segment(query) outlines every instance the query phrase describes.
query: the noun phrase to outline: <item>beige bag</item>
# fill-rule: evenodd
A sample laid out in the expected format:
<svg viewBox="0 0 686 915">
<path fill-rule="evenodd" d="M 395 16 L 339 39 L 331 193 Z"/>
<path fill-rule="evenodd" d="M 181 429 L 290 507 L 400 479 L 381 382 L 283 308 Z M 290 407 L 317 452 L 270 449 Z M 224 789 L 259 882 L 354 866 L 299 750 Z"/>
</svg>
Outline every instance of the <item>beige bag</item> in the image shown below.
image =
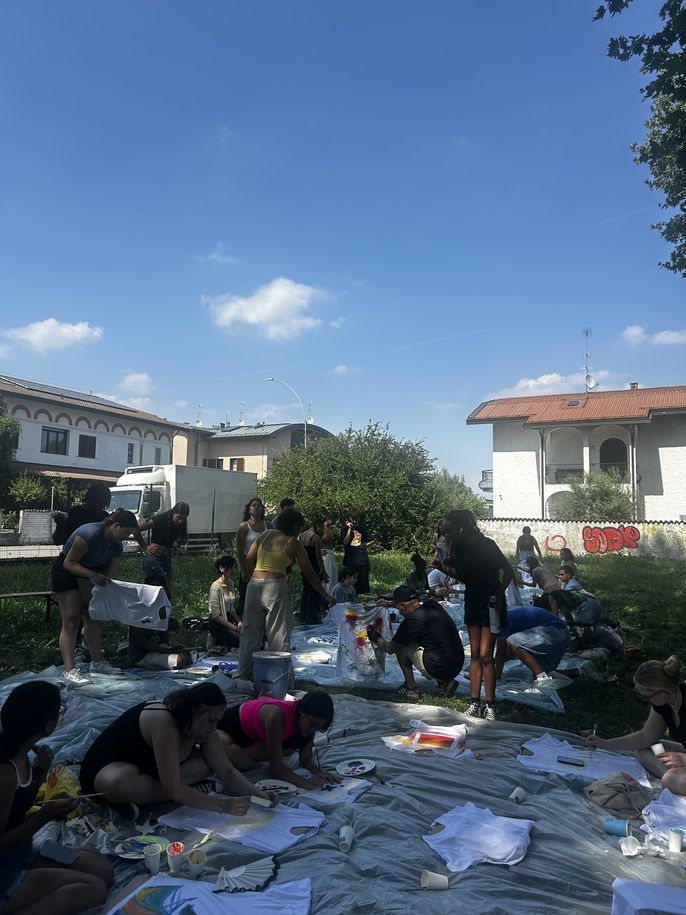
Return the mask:
<svg viewBox="0 0 686 915">
<path fill-rule="evenodd" d="M 602 779 L 596 781 L 584 788 L 584 794 L 590 801 L 627 819 L 640 818 L 643 810 L 653 798 L 651 791 L 643 787 L 634 777 L 629 774 L 617 771 Z"/>
</svg>

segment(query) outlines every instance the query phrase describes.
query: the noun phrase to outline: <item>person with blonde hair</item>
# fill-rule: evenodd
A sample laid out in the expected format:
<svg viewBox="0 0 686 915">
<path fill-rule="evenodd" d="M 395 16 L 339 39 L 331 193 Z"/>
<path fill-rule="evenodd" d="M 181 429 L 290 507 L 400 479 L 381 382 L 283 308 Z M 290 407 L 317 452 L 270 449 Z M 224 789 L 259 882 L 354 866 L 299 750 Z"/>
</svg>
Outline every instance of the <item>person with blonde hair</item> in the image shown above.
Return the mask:
<svg viewBox="0 0 686 915">
<path fill-rule="evenodd" d="M 678 795 L 686 795 L 686 684 L 680 680 L 681 660 L 673 655 L 664 661 L 650 660 L 640 665 L 634 676 L 634 687 L 639 696 L 650 704 L 650 712 L 641 730 L 620 737 L 605 739 L 594 737 L 592 732 L 581 732 L 590 747 L 612 750 L 633 750 L 640 763 L 652 774 L 660 778 L 662 787 Z M 655 756 L 651 747 L 661 743 L 664 751 Z M 661 739 L 667 731 L 671 740 Z"/>
</svg>

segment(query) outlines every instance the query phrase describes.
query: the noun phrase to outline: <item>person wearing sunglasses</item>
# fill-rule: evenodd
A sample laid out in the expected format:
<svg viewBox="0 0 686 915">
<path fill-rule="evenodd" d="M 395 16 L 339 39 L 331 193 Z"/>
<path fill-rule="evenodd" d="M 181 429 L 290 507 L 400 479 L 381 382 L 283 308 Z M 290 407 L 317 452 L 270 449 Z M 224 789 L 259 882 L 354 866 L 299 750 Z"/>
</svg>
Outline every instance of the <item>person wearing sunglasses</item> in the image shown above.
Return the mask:
<svg viewBox="0 0 686 915">
<path fill-rule="evenodd" d="M 238 769 L 243 771 L 257 768 L 262 761 L 269 761 L 271 777 L 289 782 L 300 788 L 317 789 L 326 784 L 340 783 L 341 779 L 334 773 L 321 769 L 313 757 L 314 738 L 316 733 L 327 731 L 333 722 L 334 712 L 333 702 L 329 694 L 319 689 L 307 693 L 298 701 L 273 699 L 269 697 L 247 701 L 240 705 L 228 708 L 217 725 L 229 760 Z M 311 773 L 309 778 L 299 776 L 284 764 L 283 759 L 298 750 L 299 765 Z"/>
<path fill-rule="evenodd" d="M 660 778 L 662 787 L 667 788 L 674 794 L 686 796 L 686 684 L 680 680 L 681 660 L 674 655 L 664 661 L 652 660 L 639 665 L 634 677 L 634 687 L 638 695 L 651 705 L 648 717 L 641 730 L 617 738 L 601 739 L 589 731 L 581 732 L 590 747 L 611 750 L 633 750 L 640 763 L 652 774 Z M 664 751 L 656 755 L 651 748 L 661 743 Z M 663 740 L 663 735 L 668 732 L 671 740 Z"/>
</svg>

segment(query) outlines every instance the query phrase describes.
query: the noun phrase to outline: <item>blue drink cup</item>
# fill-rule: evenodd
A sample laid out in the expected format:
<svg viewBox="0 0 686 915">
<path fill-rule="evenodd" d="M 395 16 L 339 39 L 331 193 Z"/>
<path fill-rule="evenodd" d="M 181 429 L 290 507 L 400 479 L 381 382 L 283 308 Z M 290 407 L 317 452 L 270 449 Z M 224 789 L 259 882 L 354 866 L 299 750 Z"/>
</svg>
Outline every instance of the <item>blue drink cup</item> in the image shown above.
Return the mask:
<svg viewBox="0 0 686 915">
<path fill-rule="evenodd" d="M 624 837 L 631 835 L 631 825 L 629 820 L 625 819 L 606 818 L 604 822 L 604 829 L 606 834 Z"/>
</svg>

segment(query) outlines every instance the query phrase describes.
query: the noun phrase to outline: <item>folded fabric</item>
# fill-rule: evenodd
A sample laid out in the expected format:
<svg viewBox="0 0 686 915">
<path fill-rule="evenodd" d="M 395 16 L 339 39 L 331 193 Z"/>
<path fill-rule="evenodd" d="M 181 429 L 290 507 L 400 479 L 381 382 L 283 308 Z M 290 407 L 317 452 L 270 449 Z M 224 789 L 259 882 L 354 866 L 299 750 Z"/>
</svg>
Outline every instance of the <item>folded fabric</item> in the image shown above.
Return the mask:
<svg viewBox="0 0 686 915">
<path fill-rule="evenodd" d="M 235 894 L 224 893 L 213 894 L 213 885 L 209 882 L 183 879 L 164 874 L 158 874 L 137 887 L 127 896 L 107 911 L 107 915 L 123 915 L 127 912 L 137 912 L 202 913 L 206 915 L 244 915 L 247 911 L 253 915 L 307 915 L 311 902 L 311 879 L 306 879 L 273 885 L 260 892 L 242 892 Z"/>
<path fill-rule="evenodd" d="M 646 883 L 640 881 L 623 878 L 616 878 L 613 882 L 613 899 L 611 915 L 682 915 L 686 910 L 686 889 L 666 885 Z"/>
<path fill-rule="evenodd" d="M 523 744 L 522 749 L 530 751 L 532 755 L 520 753 L 517 758 L 521 765 L 532 770 L 543 771 L 576 777 L 588 781 L 604 778 L 619 770 L 632 776 L 643 786 L 650 788 L 650 783 L 644 768 L 633 755 L 627 756 L 602 750 L 591 750 L 585 747 L 572 746 L 569 742 L 557 739 L 546 733 L 542 737 L 533 739 Z M 560 756 L 572 758 L 576 764 L 558 761 Z"/>
<path fill-rule="evenodd" d="M 171 611 L 170 601 L 163 588 L 157 586 L 118 581 L 112 581 L 102 586 L 94 584 L 89 610 L 91 618 L 102 621 L 113 620 L 132 626 L 163 631 L 167 630 Z"/>
<path fill-rule="evenodd" d="M 487 863 L 513 865 L 521 861 L 526 855 L 530 841 L 529 834 L 534 821 L 496 816 L 487 808 L 479 807 L 469 802 L 463 806 L 456 807 L 434 821 L 432 827 L 445 827 L 422 837 L 424 841 L 444 859 L 450 872 L 460 872 L 477 863 Z"/>
<path fill-rule="evenodd" d="M 300 795 L 310 802 L 333 805 L 340 803 L 351 803 L 372 787 L 372 782 L 366 779 L 344 777 L 340 784 L 329 784 L 315 790 L 304 788 L 298 789 Z M 306 778 L 312 775 L 308 771 L 297 767 L 296 773 Z"/>
<path fill-rule="evenodd" d="M 446 727 L 431 726 L 419 720 L 411 720 L 409 725 L 412 729 L 409 735 L 382 736 L 382 740 L 389 748 L 409 753 L 434 753 L 451 758 L 465 758 L 472 755 L 471 751 L 466 750 L 467 730 L 465 724 Z"/>
<path fill-rule="evenodd" d="M 643 811 L 644 823 L 641 827 L 642 830 L 654 836 L 667 840 L 670 827 L 678 827 L 686 831 L 686 797 L 672 794 L 669 789 L 663 789 L 658 797 L 646 806 Z"/>
<path fill-rule="evenodd" d="M 278 853 L 283 851 L 309 836 L 316 834 L 325 819 L 325 815 L 301 803 L 296 809 L 280 804 L 274 808 L 251 808 L 245 816 L 226 815 L 182 806 L 159 818 L 159 822 L 171 827 L 184 830 L 192 830 L 205 834 L 211 832 L 224 838 L 265 852 Z"/>
</svg>

